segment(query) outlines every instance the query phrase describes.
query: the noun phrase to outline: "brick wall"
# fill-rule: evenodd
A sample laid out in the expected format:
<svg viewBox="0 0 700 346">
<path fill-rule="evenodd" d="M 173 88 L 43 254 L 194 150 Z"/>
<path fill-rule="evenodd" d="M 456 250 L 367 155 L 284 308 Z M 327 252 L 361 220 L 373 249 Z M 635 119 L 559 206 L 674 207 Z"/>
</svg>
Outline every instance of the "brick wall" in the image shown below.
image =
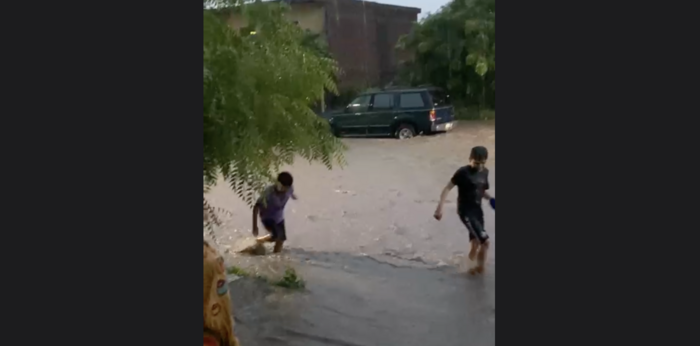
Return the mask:
<svg viewBox="0 0 700 346">
<path fill-rule="evenodd" d="M 419 9 L 394 6 L 356 0 L 320 0 L 325 3 L 326 13 L 326 32 L 330 51 L 338 62 L 344 73 L 341 77 L 340 84 L 340 89 L 355 88 L 363 88 L 375 86 L 382 86 L 392 80 L 395 74 L 398 61 L 405 58 L 396 54 L 395 47 L 399 37 L 410 32 L 412 26 L 420 12 Z"/>
<path fill-rule="evenodd" d="M 401 8 L 390 6 L 379 6 L 376 11 L 377 23 L 378 50 L 380 65 L 380 73 L 379 77 L 381 85 L 385 85 L 391 81 L 396 74 L 399 61 L 410 59 L 412 55 L 408 52 L 397 51 L 395 48 L 401 36 L 408 34 L 411 30 L 417 18 L 418 13 L 409 9 Z"/>
<path fill-rule="evenodd" d="M 409 33 L 420 12 L 420 9 L 381 4 L 358 0 L 284 0 L 290 4 L 292 9 L 286 16 L 296 22 L 303 28 L 326 35 L 330 52 L 337 61 L 343 72 L 340 78 L 339 89 L 362 89 L 370 87 L 384 86 L 392 80 L 396 73 L 398 62 L 409 58 L 406 52 L 396 52 L 395 47 L 400 37 Z M 240 15 L 234 15 L 229 18 L 230 25 L 238 29 L 248 24 Z"/>
</svg>

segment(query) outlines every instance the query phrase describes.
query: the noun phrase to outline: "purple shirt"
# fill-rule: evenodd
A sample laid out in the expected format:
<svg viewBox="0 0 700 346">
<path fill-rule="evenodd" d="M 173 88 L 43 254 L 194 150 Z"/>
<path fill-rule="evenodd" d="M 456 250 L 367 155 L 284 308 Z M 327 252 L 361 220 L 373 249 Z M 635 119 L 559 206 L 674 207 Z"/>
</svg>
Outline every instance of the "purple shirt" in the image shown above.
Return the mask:
<svg viewBox="0 0 700 346">
<path fill-rule="evenodd" d="M 263 193 L 256 203 L 259 207 L 261 220 L 271 220 L 277 223 L 284 221 L 284 207 L 294 192 L 293 187 L 289 187 L 284 193 L 279 193 L 273 184 L 265 189 Z M 262 202 L 265 197 L 266 204 Z"/>
</svg>

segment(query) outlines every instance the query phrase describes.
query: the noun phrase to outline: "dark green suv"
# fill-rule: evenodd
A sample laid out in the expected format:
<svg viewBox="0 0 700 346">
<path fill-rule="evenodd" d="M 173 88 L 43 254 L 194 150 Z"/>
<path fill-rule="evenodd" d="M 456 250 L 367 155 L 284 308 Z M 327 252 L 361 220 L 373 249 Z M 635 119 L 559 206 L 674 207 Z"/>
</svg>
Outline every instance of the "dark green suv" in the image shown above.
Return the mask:
<svg viewBox="0 0 700 346">
<path fill-rule="evenodd" d="M 421 133 L 425 134 L 435 132 L 448 131 L 453 129 L 454 111 L 449 101 L 449 97 L 439 89 L 429 88 L 412 88 L 408 89 L 393 89 L 370 92 L 362 94 L 355 99 L 342 111 L 328 113 L 323 115 L 329 122 L 334 133 L 338 136 L 394 136 L 400 139 L 410 138 Z"/>
</svg>

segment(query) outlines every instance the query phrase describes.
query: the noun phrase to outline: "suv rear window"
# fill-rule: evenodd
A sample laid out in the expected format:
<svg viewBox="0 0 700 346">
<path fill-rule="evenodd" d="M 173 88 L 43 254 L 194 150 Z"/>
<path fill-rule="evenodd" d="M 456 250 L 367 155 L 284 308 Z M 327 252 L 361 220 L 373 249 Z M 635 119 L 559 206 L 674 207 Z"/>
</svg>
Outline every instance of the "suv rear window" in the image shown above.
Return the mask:
<svg viewBox="0 0 700 346">
<path fill-rule="evenodd" d="M 450 99 L 448 94 L 441 90 L 431 90 L 429 91 L 434 107 L 438 107 L 447 106 L 451 105 Z"/>
<path fill-rule="evenodd" d="M 415 93 L 402 93 L 400 96 L 400 108 L 424 108 L 425 104 L 421 92 L 417 92 Z"/>
</svg>

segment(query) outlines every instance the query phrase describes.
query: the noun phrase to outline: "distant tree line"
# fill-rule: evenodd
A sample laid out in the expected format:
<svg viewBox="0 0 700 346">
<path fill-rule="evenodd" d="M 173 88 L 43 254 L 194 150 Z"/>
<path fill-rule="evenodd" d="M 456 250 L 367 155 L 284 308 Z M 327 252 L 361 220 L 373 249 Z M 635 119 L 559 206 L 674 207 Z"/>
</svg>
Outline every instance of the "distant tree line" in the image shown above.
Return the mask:
<svg viewBox="0 0 700 346">
<path fill-rule="evenodd" d="M 415 26 L 411 33 L 401 38 L 396 48 L 413 51 L 413 59 L 401 63 L 396 84 L 411 85 L 431 85 L 443 88 L 449 92 L 456 105 L 495 109 L 495 77 L 496 73 L 495 52 L 495 0 L 453 0 L 438 12 L 429 16 Z"/>
</svg>

